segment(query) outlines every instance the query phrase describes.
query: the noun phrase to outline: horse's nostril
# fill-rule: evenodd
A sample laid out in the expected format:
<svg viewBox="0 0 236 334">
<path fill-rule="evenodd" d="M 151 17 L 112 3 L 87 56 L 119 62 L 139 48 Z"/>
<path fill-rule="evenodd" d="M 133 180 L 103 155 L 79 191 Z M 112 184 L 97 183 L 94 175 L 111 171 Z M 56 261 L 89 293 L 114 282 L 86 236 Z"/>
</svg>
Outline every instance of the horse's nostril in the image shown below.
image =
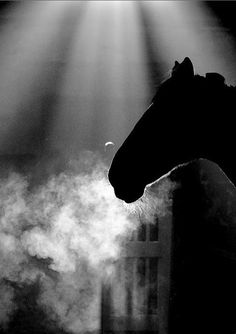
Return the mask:
<svg viewBox="0 0 236 334">
<path fill-rule="evenodd" d="M 139 199 L 143 194 L 144 189 L 135 189 L 131 186 L 124 189 L 118 188 L 115 189 L 115 194 L 119 199 L 123 200 L 127 203 L 131 203 Z"/>
</svg>

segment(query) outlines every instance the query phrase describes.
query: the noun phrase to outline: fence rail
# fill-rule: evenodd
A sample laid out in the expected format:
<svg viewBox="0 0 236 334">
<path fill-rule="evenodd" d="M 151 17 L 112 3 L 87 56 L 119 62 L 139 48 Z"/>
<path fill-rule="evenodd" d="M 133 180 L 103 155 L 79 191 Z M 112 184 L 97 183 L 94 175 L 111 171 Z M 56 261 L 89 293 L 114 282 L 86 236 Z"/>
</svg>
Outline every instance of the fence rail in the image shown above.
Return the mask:
<svg viewBox="0 0 236 334">
<path fill-rule="evenodd" d="M 155 224 L 141 224 L 139 229 L 126 244 L 125 251 L 122 259 L 116 264 L 116 274 L 110 284 L 103 287 L 102 300 L 102 332 L 138 332 L 140 331 L 153 332 L 160 334 L 167 334 L 169 293 L 170 283 L 170 266 L 172 218 L 170 212 L 169 214 L 156 220 Z"/>
</svg>

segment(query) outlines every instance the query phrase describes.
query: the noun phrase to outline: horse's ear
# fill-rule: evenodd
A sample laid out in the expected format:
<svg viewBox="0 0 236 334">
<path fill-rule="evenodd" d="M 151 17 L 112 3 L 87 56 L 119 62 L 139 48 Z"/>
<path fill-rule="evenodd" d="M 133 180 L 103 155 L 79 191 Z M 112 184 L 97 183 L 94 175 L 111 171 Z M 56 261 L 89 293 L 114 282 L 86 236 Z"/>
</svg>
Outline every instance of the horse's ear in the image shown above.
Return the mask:
<svg viewBox="0 0 236 334">
<path fill-rule="evenodd" d="M 177 61 L 175 61 L 175 64 L 172 70 L 172 77 L 177 78 L 192 78 L 194 75 L 194 70 L 193 65 L 191 61 L 187 56 L 183 61 L 184 62 L 180 63 Z"/>
</svg>

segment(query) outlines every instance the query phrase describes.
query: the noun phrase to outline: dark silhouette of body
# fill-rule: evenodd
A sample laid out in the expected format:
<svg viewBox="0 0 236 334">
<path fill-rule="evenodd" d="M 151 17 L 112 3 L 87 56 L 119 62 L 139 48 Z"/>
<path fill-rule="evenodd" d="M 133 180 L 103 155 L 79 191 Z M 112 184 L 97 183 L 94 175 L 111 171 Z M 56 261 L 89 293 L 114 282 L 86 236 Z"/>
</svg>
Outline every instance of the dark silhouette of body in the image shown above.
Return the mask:
<svg viewBox="0 0 236 334">
<path fill-rule="evenodd" d="M 118 197 L 128 202 L 136 201 L 143 193 L 145 186 L 172 170 L 167 177 L 179 184 L 173 194 L 172 221 L 171 289 L 169 311 L 169 334 L 236 334 L 236 189 L 235 133 L 234 108 L 236 89 L 226 85 L 222 76 L 216 73 L 210 73 L 205 76 L 194 75 L 193 66 L 190 59 L 186 58 L 181 64 L 176 61 L 171 77 L 161 85 L 152 103 L 114 157 L 109 173 L 109 178 Z M 181 164 L 179 168 L 173 168 Z"/>
<path fill-rule="evenodd" d="M 129 203 L 138 199 L 143 193 L 145 186 L 168 172 L 177 165 L 199 158 L 205 158 L 218 164 L 235 185 L 236 180 L 235 135 L 234 107 L 236 94 L 236 88 L 226 85 L 224 77 L 217 73 L 207 73 L 205 77 L 194 74 L 193 66 L 189 58 L 185 58 L 181 64 L 175 62 L 171 77 L 162 83 L 151 105 L 138 122 L 116 154 L 109 171 L 109 179 L 115 190 L 116 196 Z"/>
</svg>

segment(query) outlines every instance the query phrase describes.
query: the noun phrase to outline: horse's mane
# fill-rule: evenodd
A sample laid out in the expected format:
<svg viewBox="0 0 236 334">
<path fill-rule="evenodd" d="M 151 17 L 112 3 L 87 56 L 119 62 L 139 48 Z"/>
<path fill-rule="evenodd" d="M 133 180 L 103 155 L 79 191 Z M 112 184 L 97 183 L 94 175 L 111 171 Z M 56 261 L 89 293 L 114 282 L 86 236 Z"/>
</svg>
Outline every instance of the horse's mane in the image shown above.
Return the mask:
<svg viewBox="0 0 236 334">
<path fill-rule="evenodd" d="M 198 84 L 200 86 L 210 86 L 214 89 L 216 87 L 221 88 L 228 91 L 228 93 L 234 93 L 235 95 L 236 90 L 236 86 L 230 86 L 226 84 L 224 76 L 216 72 L 212 72 L 208 73 L 204 76 L 194 73 L 194 68 L 192 62 L 187 56 L 181 63 L 175 60 L 175 64 L 170 72 L 171 74 L 161 82 L 151 102 L 154 103 L 156 102 L 160 95 L 164 90 L 167 90 L 178 81 L 178 85 L 187 82 L 191 80 L 194 84 Z"/>
</svg>

